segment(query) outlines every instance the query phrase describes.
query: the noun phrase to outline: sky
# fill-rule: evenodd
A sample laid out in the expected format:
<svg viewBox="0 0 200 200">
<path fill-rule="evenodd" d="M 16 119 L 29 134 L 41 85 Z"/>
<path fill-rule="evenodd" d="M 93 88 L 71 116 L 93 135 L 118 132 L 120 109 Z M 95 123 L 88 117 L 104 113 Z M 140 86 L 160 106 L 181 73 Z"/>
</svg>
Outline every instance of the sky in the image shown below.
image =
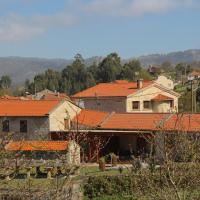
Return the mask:
<svg viewBox="0 0 200 200">
<path fill-rule="evenodd" d="M 54 58 L 64 58 L 69 59 L 73 58 L 76 53 L 81 53 L 84 58 L 95 56 L 105 56 L 112 52 L 117 52 L 122 58 L 127 58 L 156 53 L 165 53 L 190 49 L 200 49 L 200 0 L 0 0 L 0 57 L 9 56 L 35 57 Z"/>
</svg>

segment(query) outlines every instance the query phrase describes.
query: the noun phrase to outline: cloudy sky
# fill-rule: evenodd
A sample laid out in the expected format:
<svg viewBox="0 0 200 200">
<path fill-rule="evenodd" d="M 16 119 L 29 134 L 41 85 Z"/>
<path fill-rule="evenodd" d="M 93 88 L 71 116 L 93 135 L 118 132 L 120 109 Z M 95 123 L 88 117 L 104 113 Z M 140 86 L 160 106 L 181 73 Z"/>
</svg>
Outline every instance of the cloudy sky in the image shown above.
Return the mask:
<svg viewBox="0 0 200 200">
<path fill-rule="evenodd" d="M 103 56 L 111 52 L 116 52 L 125 58 L 141 55 L 155 53 L 163 53 L 182 50 L 200 48 L 200 0 L 56 0 L 0 0 L 0 56 L 17 56 L 36 57 L 59 58 L 71 58 L 77 53 L 81 53 L 84 57 L 99 56 Z"/>
</svg>

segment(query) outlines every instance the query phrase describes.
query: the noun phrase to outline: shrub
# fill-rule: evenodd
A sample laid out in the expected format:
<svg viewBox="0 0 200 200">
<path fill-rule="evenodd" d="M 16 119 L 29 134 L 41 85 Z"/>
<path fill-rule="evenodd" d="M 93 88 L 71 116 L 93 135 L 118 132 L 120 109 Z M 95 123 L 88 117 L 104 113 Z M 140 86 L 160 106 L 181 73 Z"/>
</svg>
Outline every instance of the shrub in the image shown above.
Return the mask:
<svg viewBox="0 0 200 200">
<path fill-rule="evenodd" d="M 131 188 L 131 179 L 127 176 L 99 176 L 97 177 L 90 177 L 86 184 L 84 186 L 84 195 L 90 198 L 93 198 L 106 195 L 112 196 L 118 194 L 126 195 L 130 194 Z"/>
</svg>

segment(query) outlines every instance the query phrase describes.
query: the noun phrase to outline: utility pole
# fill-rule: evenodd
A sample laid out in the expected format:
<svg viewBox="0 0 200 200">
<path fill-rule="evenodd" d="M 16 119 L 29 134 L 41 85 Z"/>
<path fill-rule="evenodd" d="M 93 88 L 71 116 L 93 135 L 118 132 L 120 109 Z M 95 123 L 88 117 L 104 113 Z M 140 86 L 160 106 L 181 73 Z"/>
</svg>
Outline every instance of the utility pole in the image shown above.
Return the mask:
<svg viewBox="0 0 200 200">
<path fill-rule="evenodd" d="M 196 96 L 196 92 L 198 88 L 199 82 L 199 80 L 197 79 L 192 79 L 194 80 L 190 80 L 191 94 L 191 111 L 192 113 L 196 113 L 197 109 L 196 103 L 197 105 Z M 195 88 L 194 86 L 195 84 Z"/>
<path fill-rule="evenodd" d="M 194 104 L 193 99 L 194 99 L 193 96 L 193 80 L 189 81 L 191 82 L 191 111 L 193 114 L 193 102 Z"/>
</svg>

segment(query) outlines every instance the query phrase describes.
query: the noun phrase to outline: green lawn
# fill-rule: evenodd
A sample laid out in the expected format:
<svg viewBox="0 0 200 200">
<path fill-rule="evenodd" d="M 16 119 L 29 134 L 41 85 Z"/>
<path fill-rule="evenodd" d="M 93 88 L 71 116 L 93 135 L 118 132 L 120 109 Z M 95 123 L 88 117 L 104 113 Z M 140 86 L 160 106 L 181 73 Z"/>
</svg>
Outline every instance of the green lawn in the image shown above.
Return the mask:
<svg viewBox="0 0 200 200">
<path fill-rule="evenodd" d="M 81 167 L 80 170 L 80 175 L 93 176 L 93 175 L 96 176 L 111 175 L 109 176 L 119 175 L 120 173 L 118 169 L 105 168 L 107 169 L 104 171 L 99 170 L 99 167 L 97 166 L 84 166 L 86 167 Z M 131 171 L 129 170 L 131 169 L 123 169 L 122 174 L 126 174 Z"/>
</svg>

